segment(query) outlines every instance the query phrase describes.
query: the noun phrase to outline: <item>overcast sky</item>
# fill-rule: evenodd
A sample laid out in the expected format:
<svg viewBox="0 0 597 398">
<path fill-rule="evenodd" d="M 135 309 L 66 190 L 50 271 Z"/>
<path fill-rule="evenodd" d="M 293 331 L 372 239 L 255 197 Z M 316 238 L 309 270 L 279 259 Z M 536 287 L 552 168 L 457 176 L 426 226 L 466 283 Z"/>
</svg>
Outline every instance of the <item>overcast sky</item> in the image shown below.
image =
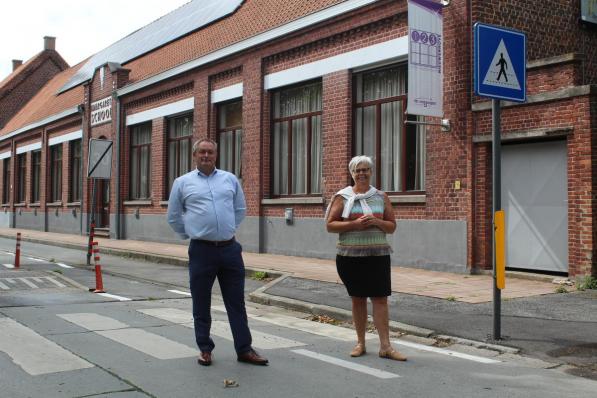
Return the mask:
<svg viewBox="0 0 597 398">
<path fill-rule="evenodd" d="M 190 0 L 54 0 L 17 0 L 17 1 L 0 1 L 0 82 L 12 72 L 12 59 L 19 59 L 24 62 L 43 50 L 43 36 L 56 36 L 56 49 L 71 67 L 91 55 L 103 49 L 116 41 L 184 4 Z"/>
</svg>

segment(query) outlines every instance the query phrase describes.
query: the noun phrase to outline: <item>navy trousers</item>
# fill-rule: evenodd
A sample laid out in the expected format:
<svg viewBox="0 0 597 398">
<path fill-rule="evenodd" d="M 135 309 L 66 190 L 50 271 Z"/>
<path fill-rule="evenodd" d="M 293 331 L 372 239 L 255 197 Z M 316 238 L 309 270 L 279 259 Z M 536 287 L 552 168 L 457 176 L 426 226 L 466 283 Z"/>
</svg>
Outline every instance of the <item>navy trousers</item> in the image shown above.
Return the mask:
<svg viewBox="0 0 597 398">
<path fill-rule="evenodd" d="M 234 346 L 238 355 L 251 350 L 252 339 L 248 325 L 244 297 L 245 270 L 242 255 L 242 246 L 235 241 L 225 246 L 216 247 L 197 240 L 191 240 L 189 248 L 189 265 L 190 287 L 192 297 L 194 326 L 196 342 L 200 350 L 204 352 L 211 352 L 216 345 L 210 337 L 211 317 L 211 301 L 212 287 L 217 276 L 226 309 L 234 341 Z"/>
</svg>

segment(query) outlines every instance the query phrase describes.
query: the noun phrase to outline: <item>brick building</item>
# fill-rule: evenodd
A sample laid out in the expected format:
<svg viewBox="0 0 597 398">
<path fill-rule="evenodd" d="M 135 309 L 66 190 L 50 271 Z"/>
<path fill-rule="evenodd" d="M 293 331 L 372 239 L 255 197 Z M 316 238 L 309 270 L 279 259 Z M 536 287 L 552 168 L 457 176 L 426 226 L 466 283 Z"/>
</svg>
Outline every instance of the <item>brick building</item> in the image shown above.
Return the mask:
<svg viewBox="0 0 597 398">
<path fill-rule="evenodd" d="M 98 182 L 96 216 L 100 228 L 115 239 L 139 239 L 181 243 L 165 222 L 167 200 L 173 179 L 191 168 L 190 144 L 198 138 L 209 137 L 219 141 L 219 166 L 240 176 L 248 203 L 248 215 L 237 236 L 247 251 L 333 258 L 336 237 L 326 233 L 322 218 L 330 196 L 351 181 L 346 164 L 355 154 L 373 155 L 377 166 L 375 184 L 389 193 L 399 225 L 391 240 L 394 249 L 393 264 L 463 272 L 491 266 L 491 102 L 472 94 L 472 24 L 477 21 L 524 30 L 527 35 L 527 103 L 502 103 L 503 175 L 502 203 L 508 214 L 508 267 L 577 275 L 597 274 L 595 221 L 597 164 L 594 155 L 597 118 L 597 26 L 579 21 L 581 1 L 453 0 L 444 10 L 444 117 L 451 120 L 452 132 L 442 132 L 439 127 L 407 124 L 404 112 L 407 95 L 407 1 L 392 0 L 232 0 L 208 2 L 193 1 L 52 78 L 0 131 L 0 165 L 2 208 L 0 223 L 6 226 L 85 234 L 91 207 L 91 183 L 86 177 L 89 138 L 104 138 L 114 141 L 112 179 Z"/>
<path fill-rule="evenodd" d="M 0 82 L 0 129 L 4 126 L 8 120 L 14 116 L 47 82 L 55 76 L 69 67 L 66 62 L 55 49 L 55 38 L 47 36 L 44 39 L 44 47 L 42 51 L 23 64 L 21 60 L 12 60 L 12 73 Z"/>
</svg>

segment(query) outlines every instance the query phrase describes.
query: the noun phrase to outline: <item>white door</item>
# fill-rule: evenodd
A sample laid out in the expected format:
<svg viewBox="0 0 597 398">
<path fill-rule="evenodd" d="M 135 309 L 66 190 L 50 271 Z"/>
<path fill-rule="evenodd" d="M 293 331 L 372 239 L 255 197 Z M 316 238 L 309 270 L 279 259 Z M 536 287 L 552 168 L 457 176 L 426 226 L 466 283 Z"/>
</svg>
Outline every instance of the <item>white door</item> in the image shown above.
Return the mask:
<svg viewBox="0 0 597 398">
<path fill-rule="evenodd" d="M 507 254 L 506 263 L 507 267 L 547 271 L 568 272 L 568 212 L 567 189 L 567 155 L 566 141 L 553 141 L 549 142 L 509 145 L 502 146 L 502 206 L 506 215 L 506 250 Z"/>
</svg>

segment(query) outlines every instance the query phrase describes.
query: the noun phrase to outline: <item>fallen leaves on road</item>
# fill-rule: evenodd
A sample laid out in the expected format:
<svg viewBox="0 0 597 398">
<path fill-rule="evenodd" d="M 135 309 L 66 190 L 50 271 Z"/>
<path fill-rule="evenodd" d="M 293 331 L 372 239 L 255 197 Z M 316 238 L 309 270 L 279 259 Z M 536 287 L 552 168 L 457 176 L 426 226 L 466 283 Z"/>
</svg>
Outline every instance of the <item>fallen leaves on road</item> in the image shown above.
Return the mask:
<svg viewBox="0 0 597 398">
<path fill-rule="evenodd" d="M 224 386 L 225 388 L 229 388 L 238 387 L 239 385 L 235 380 L 229 379 L 224 379 Z"/>
</svg>

